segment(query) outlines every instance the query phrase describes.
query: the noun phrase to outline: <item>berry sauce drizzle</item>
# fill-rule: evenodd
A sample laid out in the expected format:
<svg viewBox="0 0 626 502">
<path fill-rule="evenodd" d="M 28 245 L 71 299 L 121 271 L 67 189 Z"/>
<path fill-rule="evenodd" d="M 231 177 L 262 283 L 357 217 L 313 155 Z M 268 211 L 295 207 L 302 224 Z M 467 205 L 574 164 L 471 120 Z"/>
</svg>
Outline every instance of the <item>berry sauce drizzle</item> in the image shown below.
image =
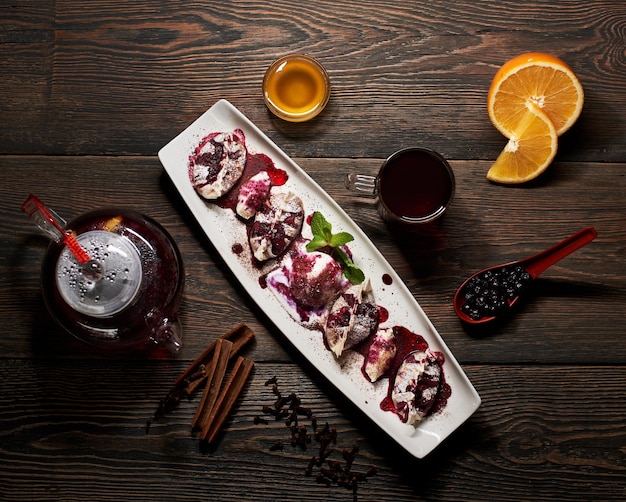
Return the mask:
<svg viewBox="0 0 626 502">
<path fill-rule="evenodd" d="M 424 337 L 402 326 L 394 326 L 393 331 L 396 341 L 397 347 L 397 351 L 387 375 L 389 381 L 387 394 L 380 404 L 382 410 L 398 414 L 391 398 L 391 395 L 398 370 L 406 357 L 412 352 L 420 351 L 422 352 L 427 350 L 429 346 Z M 451 396 L 451 387 L 445 380 L 445 372 L 442 371 L 440 388 L 434 403 L 428 414 L 434 414 L 441 410 L 446 406 L 448 398 Z M 373 339 L 370 337 L 358 348 L 358 352 L 365 357 L 366 357 Z M 437 359 L 442 368 L 445 360 L 443 353 L 432 351 L 431 352 Z M 368 378 L 363 369 L 362 367 L 364 378 Z"/>
</svg>

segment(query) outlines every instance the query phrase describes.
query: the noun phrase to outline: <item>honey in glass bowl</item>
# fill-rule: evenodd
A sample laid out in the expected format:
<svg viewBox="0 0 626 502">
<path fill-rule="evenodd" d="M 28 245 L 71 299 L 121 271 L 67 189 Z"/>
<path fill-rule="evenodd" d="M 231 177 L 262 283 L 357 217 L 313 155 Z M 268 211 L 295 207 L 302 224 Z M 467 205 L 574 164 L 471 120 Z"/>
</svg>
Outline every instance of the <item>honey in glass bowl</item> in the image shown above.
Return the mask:
<svg viewBox="0 0 626 502">
<path fill-rule="evenodd" d="M 263 92 L 265 102 L 270 111 L 280 118 L 293 122 L 300 122 L 308 120 L 319 114 L 325 108 L 330 96 L 330 81 L 327 73 L 322 65 L 313 58 L 303 55 L 289 55 L 275 61 L 266 71 L 263 81 Z"/>
</svg>

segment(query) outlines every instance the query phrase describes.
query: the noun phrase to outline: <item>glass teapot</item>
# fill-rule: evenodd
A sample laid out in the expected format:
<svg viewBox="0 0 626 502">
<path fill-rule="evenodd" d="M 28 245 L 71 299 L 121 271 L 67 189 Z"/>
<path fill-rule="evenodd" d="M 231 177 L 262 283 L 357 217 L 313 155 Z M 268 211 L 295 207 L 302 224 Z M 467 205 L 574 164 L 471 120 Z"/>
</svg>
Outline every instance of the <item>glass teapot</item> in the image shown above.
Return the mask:
<svg viewBox="0 0 626 502">
<path fill-rule="evenodd" d="M 56 322 L 77 338 L 93 346 L 109 349 L 125 349 L 157 346 L 165 348 L 173 355 L 181 349 L 182 326 L 178 318 L 178 310 L 184 286 L 185 277 L 182 258 L 175 243 L 165 229 L 153 219 L 129 209 L 105 208 L 83 214 L 67 223 L 31 193 L 22 206 L 23 211 L 53 240 L 46 251 L 42 268 L 42 290 L 45 303 Z"/>
</svg>

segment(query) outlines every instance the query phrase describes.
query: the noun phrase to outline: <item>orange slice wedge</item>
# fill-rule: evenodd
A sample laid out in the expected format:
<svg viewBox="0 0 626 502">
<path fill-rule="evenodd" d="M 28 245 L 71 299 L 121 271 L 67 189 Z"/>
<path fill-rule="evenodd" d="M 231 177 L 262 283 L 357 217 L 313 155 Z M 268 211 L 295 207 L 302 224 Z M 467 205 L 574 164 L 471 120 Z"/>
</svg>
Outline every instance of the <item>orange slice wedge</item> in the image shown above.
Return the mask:
<svg viewBox="0 0 626 502">
<path fill-rule="evenodd" d="M 557 133 L 551 120 L 540 108 L 531 102 L 525 108 L 525 112 L 521 115 L 517 125 L 504 149 L 487 173 L 487 179 L 496 183 L 509 184 L 517 184 L 527 182 L 535 178 L 545 171 L 552 161 L 557 151 Z"/>
<path fill-rule="evenodd" d="M 561 135 L 571 127 L 580 115 L 583 107 L 584 95 L 580 82 L 568 65 L 556 57 L 542 53 L 535 52 L 522 54 L 506 62 L 495 75 L 488 93 L 488 114 L 493 124 L 505 137 L 510 138 L 517 129 L 518 123 L 526 113 L 528 103 L 533 103 L 543 111 L 553 122 L 557 135 Z"/>
</svg>

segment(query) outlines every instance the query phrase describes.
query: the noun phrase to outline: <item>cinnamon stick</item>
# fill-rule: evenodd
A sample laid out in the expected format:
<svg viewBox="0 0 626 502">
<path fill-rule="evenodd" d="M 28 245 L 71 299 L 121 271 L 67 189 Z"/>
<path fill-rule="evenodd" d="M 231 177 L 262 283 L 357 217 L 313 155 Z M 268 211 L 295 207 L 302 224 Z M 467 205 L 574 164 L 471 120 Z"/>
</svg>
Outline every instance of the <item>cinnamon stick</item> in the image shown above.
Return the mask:
<svg viewBox="0 0 626 502">
<path fill-rule="evenodd" d="M 230 359 L 232 360 L 245 345 L 255 337 L 254 332 L 244 324 L 238 326 L 237 331 L 233 332 L 232 331 L 219 338 L 222 339 L 227 339 L 233 342 L 233 346 L 230 352 Z M 203 381 L 203 379 L 198 379 L 194 380 L 190 380 L 187 385 L 186 390 L 188 395 L 192 394 Z M 211 357 L 213 355 L 209 353 L 207 357 Z M 225 338 L 227 334 L 230 337 Z M 200 362 L 200 366 L 202 366 L 202 362 Z"/>
<path fill-rule="evenodd" d="M 214 442 L 237 399 L 240 395 L 254 365 L 252 360 L 239 356 L 234 366 L 230 376 L 219 395 L 218 399 L 210 413 L 200 436 L 201 440 L 210 444 Z"/>
<path fill-rule="evenodd" d="M 192 430 L 198 429 L 202 430 L 217 399 L 220 389 L 225 377 L 233 343 L 225 339 L 218 339 L 216 343 L 214 352 L 210 363 L 206 370 L 207 379 L 201 399 L 192 422 Z"/>
<path fill-rule="evenodd" d="M 210 363 L 218 340 L 223 339 L 233 342 L 230 353 L 231 359 L 248 343 L 254 338 L 255 334 L 246 324 L 242 323 L 222 335 L 208 346 L 177 378 L 172 388 L 164 398 L 160 402 L 154 413 L 154 419 L 158 419 L 175 409 L 183 398 L 191 395 L 206 379 L 206 368 Z"/>
<path fill-rule="evenodd" d="M 209 360 L 214 352 L 217 341 L 216 339 L 180 374 L 175 382 L 176 386 L 183 384 L 191 375 L 195 373 L 202 364 L 208 364 Z M 241 323 L 219 337 L 218 339 L 225 339 L 237 344 L 237 350 L 239 350 L 254 337 L 254 333 L 246 324 Z"/>
</svg>

